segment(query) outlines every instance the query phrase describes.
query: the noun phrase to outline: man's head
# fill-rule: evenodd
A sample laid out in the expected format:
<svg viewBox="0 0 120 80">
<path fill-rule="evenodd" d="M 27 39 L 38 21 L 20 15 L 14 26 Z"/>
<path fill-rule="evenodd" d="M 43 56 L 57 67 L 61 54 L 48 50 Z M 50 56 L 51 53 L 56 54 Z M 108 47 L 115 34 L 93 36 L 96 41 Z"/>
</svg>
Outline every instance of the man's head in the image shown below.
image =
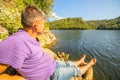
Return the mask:
<svg viewBox="0 0 120 80">
<path fill-rule="evenodd" d="M 45 15 L 41 10 L 36 7 L 32 5 L 29 5 L 22 11 L 21 16 L 21 22 L 23 26 L 23 28 L 31 29 L 32 30 L 38 34 L 41 34 L 43 32 L 44 24 Z"/>
</svg>

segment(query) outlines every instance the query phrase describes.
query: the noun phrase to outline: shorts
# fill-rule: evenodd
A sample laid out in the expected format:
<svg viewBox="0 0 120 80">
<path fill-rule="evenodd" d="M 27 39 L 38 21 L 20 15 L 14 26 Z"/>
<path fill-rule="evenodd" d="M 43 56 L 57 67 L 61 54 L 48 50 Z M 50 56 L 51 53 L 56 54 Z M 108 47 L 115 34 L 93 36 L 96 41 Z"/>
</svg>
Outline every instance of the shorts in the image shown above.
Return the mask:
<svg viewBox="0 0 120 80">
<path fill-rule="evenodd" d="M 68 61 L 64 62 L 65 61 L 60 61 L 56 60 L 56 68 L 53 75 L 53 79 L 51 80 L 68 80 L 73 77 L 76 76 L 81 76 L 82 74 L 80 68 L 77 67 L 72 61 Z"/>
</svg>

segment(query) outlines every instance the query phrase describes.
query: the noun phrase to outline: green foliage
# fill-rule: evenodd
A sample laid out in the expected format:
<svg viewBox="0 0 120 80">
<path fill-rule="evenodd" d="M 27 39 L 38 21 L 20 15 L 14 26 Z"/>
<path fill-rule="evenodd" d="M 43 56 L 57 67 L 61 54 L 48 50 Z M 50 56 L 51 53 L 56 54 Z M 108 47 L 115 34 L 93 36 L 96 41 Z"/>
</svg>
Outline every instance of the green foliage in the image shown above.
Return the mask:
<svg viewBox="0 0 120 80">
<path fill-rule="evenodd" d="M 52 9 L 53 4 L 53 0 L 0 0 L 0 25 L 1 25 L 7 29 L 9 33 L 10 34 L 14 33 L 18 28 L 22 27 L 20 19 L 21 18 L 20 15 L 21 17 L 21 12 L 26 5 L 31 4 L 32 4 L 40 8 L 44 11 L 47 16 Z"/>
<path fill-rule="evenodd" d="M 7 35 L 5 34 L 0 34 L 0 39 L 2 39 L 6 38 Z"/>
<path fill-rule="evenodd" d="M 51 29 L 56 29 L 54 30 L 59 29 L 88 29 L 86 30 L 91 29 L 120 29 L 120 17 L 117 18 L 108 20 L 97 20 L 83 21 L 82 18 L 69 18 L 58 20 L 51 22 L 49 22 L 50 28 Z"/>
<path fill-rule="evenodd" d="M 119 29 L 120 29 L 120 17 L 116 18 L 116 24 Z"/>
<path fill-rule="evenodd" d="M 45 25 L 44 30 L 49 30 L 49 25 L 50 24 L 46 23 L 45 22 L 44 27 Z"/>
<path fill-rule="evenodd" d="M 82 20 L 82 18 L 69 18 L 65 19 L 57 20 L 53 22 L 51 22 L 49 23 L 50 27 L 50 29 L 90 29 L 90 28 L 85 21 Z"/>
<path fill-rule="evenodd" d="M 53 1 L 55 0 L 23 0 L 23 3 L 26 5 L 31 4 L 35 5 L 39 8 L 47 15 L 49 15 L 50 11 L 51 11 L 53 6 Z"/>
<path fill-rule="evenodd" d="M 16 28 L 21 27 L 20 22 L 20 14 L 21 10 L 20 9 L 24 7 L 24 6 L 21 1 L 22 0 L 18 0 L 18 3 L 16 0 L 12 0 L 12 1 L 7 0 L 5 1 L 1 1 L 0 6 L 0 25 L 4 26 L 8 31 L 10 35 L 11 34 L 13 33 L 18 29 Z"/>
<path fill-rule="evenodd" d="M 35 4 L 41 9 L 45 12 L 46 15 L 49 15 L 50 11 L 51 11 L 53 6 L 53 1 L 55 0 L 35 0 Z"/>
</svg>

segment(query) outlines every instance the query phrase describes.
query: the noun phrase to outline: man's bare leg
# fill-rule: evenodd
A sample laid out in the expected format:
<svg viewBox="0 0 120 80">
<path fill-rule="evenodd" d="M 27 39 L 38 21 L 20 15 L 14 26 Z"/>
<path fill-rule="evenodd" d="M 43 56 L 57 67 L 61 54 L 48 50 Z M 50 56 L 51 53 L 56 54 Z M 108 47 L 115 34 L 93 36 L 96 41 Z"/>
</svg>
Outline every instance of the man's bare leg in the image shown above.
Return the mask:
<svg viewBox="0 0 120 80">
<path fill-rule="evenodd" d="M 85 74 L 86 71 L 96 63 L 96 59 L 94 58 L 93 58 L 84 66 L 78 67 L 81 69 L 82 75 Z"/>
<path fill-rule="evenodd" d="M 84 61 L 86 57 L 86 54 L 83 54 L 80 60 L 76 61 L 73 62 L 77 65 L 75 66 L 79 66 L 81 64 L 85 64 L 85 61 Z"/>
</svg>

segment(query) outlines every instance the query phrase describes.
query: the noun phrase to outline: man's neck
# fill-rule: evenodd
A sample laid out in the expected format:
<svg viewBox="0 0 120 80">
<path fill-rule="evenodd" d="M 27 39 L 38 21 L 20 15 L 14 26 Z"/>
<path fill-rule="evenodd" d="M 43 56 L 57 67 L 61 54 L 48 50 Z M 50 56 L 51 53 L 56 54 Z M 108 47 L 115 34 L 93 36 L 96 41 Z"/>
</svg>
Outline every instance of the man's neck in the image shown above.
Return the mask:
<svg viewBox="0 0 120 80">
<path fill-rule="evenodd" d="M 33 32 L 32 30 L 27 28 L 23 28 L 23 30 L 27 32 L 30 36 L 36 40 L 37 36 L 37 33 Z"/>
</svg>

